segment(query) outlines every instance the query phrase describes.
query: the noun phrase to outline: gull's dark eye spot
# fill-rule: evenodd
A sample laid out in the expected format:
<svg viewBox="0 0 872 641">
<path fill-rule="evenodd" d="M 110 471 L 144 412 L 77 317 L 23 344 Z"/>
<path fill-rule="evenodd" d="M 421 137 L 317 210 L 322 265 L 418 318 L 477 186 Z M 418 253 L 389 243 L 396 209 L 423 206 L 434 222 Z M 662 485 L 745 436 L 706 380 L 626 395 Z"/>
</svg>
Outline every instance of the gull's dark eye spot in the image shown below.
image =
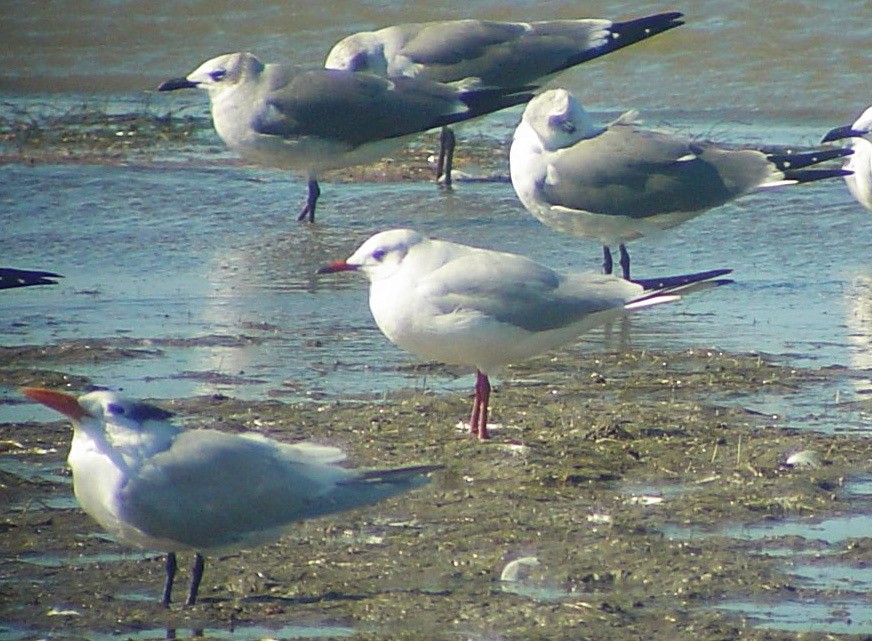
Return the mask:
<svg viewBox="0 0 872 641">
<path fill-rule="evenodd" d="M 571 119 L 564 115 L 554 116 L 549 118 L 551 126 L 570 134 L 575 132 L 576 128 Z"/>
<path fill-rule="evenodd" d="M 114 415 L 125 415 L 125 409 L 122 405 L 115 403 L 109 403 L 107 406 L 107 413 Z"/>
<path fill-rule="evenodd" d="M 213 71 L 209 74 L 212 79 L 217 82 L 223 80 L 226 76 L 226 70 L 222 68 L 223 69 L 217 69 Z"/>
<path fill-rule="evenodd" d="M 387 253 L 386 249 L 379 249 L 372 252 L 372 257 L 376 262 L 381 262 Z"/>
</svg>

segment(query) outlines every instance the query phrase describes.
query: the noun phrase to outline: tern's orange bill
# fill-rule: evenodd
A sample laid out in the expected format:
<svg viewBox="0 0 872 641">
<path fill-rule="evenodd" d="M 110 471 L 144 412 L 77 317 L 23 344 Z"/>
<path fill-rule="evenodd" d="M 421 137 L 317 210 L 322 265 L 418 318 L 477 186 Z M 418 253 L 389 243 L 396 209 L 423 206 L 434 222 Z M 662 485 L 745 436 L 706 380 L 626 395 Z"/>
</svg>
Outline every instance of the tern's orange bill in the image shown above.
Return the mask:
<svg viewBox="0 0 872 641">
<path fill-rule="evenodd" d="M 44 388 L 28 387 L 24 387 L 20 389 L 23 394 L 32 400 L 46 406 L 63 414 L 73 420 L 79 420 L 89 415 L 79 404 L 75 396 L 62 392 Z"/>
</svg>

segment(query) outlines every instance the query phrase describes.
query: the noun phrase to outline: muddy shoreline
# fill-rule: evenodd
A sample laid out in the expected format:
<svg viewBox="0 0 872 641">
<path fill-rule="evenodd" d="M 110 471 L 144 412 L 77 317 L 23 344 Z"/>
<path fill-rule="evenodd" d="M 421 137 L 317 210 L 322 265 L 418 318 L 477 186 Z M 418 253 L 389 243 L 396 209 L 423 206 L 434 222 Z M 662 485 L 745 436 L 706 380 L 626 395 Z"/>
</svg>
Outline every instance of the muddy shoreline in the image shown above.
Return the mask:
<svg viewBox="0 0 872 641">
<path fill-rule="evenodd" d="M 65 463 L 71 432 L 66 422 L 0 423 L 0 549 L 0 639 L 169 638 L 202 634 L 223 638 L 293 637 L 305 633 L 366 639 L 643 639 L 647 640 L 796 639 L 797 633 L 761 629 L 713 607 L 726 600 L 836 600 L 847 592 L 809 588 L 788 574 L 780 558 L 762 553 L 765 543 L 718 535 L 721 527 L 848 514 L 870 508 L 845 493 L 846 482 L 871 474 L 872 444 L 863 436 L 818 434 L 752 408 L 757 395 L 794 395 L 850 374 L 841 368 L 798 369 L 761 357 L 702 348 L 675 352 L 580 353 L 570 348 L 508 369 L 492 397 L 492 419 L 505 425 L 488 444 L 476 442 L 454 426 L 469 413 L 470 393 L 433 394 L 418 388 L 374 396 L 286 402 L 280 384 L 261 401 L 244 401 L 220 394 L 158 402 L 191 425 L 260 432 L 285 441 L 312 439 L 343 447 L 357 466 L 385 466 L 441 462 L 445 467 L 426 488 L 373 507 L 300 524 L 275 545 L 208 560 L 199 605 L 164 609 L 156 604 L 164 573 L 160 556 L 139 557 L 100 536 L 98 527 L 74 505 Z M 55 121 L 7 120 L 0 163 L 23 163 L 240 164 L 214 153 L 221 147 L 203 132 L 203 121 L 186 117 L 98 118 L 85 109 Z M 0 384 L 11 390 L 23 385 L 45 385 L 78 393 L 108 382 L 70 373 L 81 362 L 122 363 L 144 355 L 135 339 L 103 338 L 0 348 Z M 427 156 L 435 151 L 436 136 L 430 135 L 381 164 L 325 175 L 325 181 L 431 181 Z M 493 179 L 506 170 L 504 142 L 462 140 L 456 166 Z M 780 547 L 816 548 L 831 562 L 864 567 L 872 551 L 863 531 L 856 538 L 830 545 L 798 538 L 777 541 Z M 499 581 L 505 564 L 520 557 L 537 557 L 539 564 L 520 585 Z M 812 450 L 820 461 L 809 467 L 784 466 L 788 454 Z M 428 375 L 451 376 L 471 374 L 427 364 Z M 825 633 L 802 632 L 802 639 L 832 638 Z M 846 615 L 835 609 L 832 618 L 843 623 Z M 7 402 L 25 402 L 10 391 Z M 183 154 L 198 139 L 196 154 Z"/>
<path fill-rule="evenodd" d="M 816 518 L 856 510 L 843 491 L 845 480 L 869 473 L 872 448 L 866 438 L 806 433 L 742 406 L 741 401 L 765 389 L 769 394 L 790 393 L 844 372 L 787 368 L 760 358 L 702 349 L 673 353 L 633 352 L 579 357 L 568 350 L 510 369 L 491 401 L 494 420 L 504 424 L 490 443 L 478 443 L 454 427 L 468 409 L 469 395 L 404 392 L 381 398 L 300 403 L 244 402 L 221 396 L 187 398 L 160 404 L 192 422 L 230 430 L 255 430 L 286 441 L 312 439 L 344 447 L 361 467 L 440 462 L 447 468 L 421 490 L 374 507 L 301 524 L 275 545 L 208 561 L 199 605 L 161 609 L 156 602 L 162 581 L 163 559 L 77 564 L 72 559 L 129 551 L 98 536 L 98 528 L 78 509 L 47 509 L 42 503 L 52 497 L 70 497 L 71 487 L 57 479 L 0 473 L 5 503 L 0 536 L 3 549 L 0 618 L 28 638 L 88 638 L 90 631 L 127 633 L 148 630 L 223 630 L 238 627 L 337 626 L 353 630 L 355 638 L 500 638 L 793 639 L 794 634 L 756 629 L 711 607 L 726 598 L 802 598 L 810 595 L 755 543 L 719 536 L 667 537 L 666 527 L 711 528 L 785 518 Z M 39 465 L 63 476 L 71 431 L 65 423 L 0 424 L 4 459 Z M 66 346 L 21 348 L 1 362 L 0 385 L 50 385 L 80 392 L 99 382 L 67 377 L 53 357 L 71 358 L 74 348 Z M 540 560 L 521 593 L 498 579 L 506 562 L 526 555 Z M 860 538 L 826 551 L 841 561 L 861 564 L 869 555 L 868 541 Z M 787 453 L 811 449 L 820 455 L 820 467 L 793 468 L 783 465 Z M 54 555 L 69 561 L 50 568 L 26 562 L 31 556 Z M 96 349 L 109 359 L 130 357 L 107 343 Z"/>
</svg>

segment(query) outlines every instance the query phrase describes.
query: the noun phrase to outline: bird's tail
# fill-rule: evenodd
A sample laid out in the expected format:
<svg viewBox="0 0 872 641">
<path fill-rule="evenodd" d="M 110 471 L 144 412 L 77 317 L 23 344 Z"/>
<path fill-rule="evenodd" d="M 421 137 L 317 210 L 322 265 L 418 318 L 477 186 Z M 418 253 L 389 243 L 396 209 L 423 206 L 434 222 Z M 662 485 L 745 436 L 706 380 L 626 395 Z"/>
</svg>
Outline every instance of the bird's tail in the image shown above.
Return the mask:
<svg viewBox="0 0 872 641">
<path fill-rule="evenodd" d="M 642 286 L 646 293 L 625 305 L 625 310 L 633 310 L 654 305 L 673 301 L 691 293 L 733 283 L 733 279 L 721 278 L 731 273 L 732 269 L 718 269 L 702 272 L 682 275 L 648 279 L 633 279 L 632 282 Z"/>
<path fill-rule="evenodd" d="M 429 475 L 433 472 L 442 469 L 442 465 L 421 465 L 399 468 L 361 471 L 345 480 L 338 483 L 335 490 L 318 499 L 323 507 L 322 514 L 328 514 L 371 504 L 425 485 L 430 479 Z"/>
<path fill-rule="evenodd" d="M 842 177 L 854 173 L 849 170 L 830 168 L 807 168 L 827 161 L 845 157 L 853 154 L 853 150 L 849 148 L 819 148 L 807 151 L 795 151 L 791 149 L 781 150 L 763 150 L 767 155 L 768 160 L 784 175 L 782 180 L 769 182 L 761 186 L 766 187 L 809 182 L 836 177 Z"/>
<path fill-rule="evenodd" d="M 561 64 L 557 71 L 571 67 L 636 43 L 672 29 L 684 24 L 682 12 L 668 12 L 622 22 L 615 22 L 610 26 L 608 40 L 601 46 L 582 51 L 567 60 L 565 64 Z"/>
</svg>

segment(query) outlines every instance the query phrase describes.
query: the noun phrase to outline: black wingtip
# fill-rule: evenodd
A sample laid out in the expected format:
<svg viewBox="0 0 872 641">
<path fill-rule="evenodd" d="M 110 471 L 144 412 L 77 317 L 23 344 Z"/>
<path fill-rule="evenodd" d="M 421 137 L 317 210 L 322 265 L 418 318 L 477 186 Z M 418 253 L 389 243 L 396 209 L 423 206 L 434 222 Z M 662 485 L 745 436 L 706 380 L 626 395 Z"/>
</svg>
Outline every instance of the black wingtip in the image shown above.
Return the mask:
<svg viewBox="0 0 872 641">
<path fill-rule="evenodd" d="M 681 275 L 647 279 L 631 279 L 631 281 L 642 286 L 644 290 L 649 291 L 670 289 L 683 286 L 694 283 L 706 281 L 710 281 L 714 284 L 730 284 L 735 281 L 728 279 L 714 280 L 732 273 L 733 269 L 717 269 L 701 272 Z"/>
<path fill-rule="evenodd" d="M 61 275 L 53 272 L 41 271 L 23 270 L 11 268 L 0 268 L 0 290 L 39 285 L 53 285 L 58 284 L 54 279 L 64 277 Z"/>
<path fill-rule="evenodd" d="M 795 151 L 790 149 L 772 150 L 763 150 L 767 155 L 769 160 L 781 171 L 797 170 L 824 162 L 852 155 L 854 151 L 850 148 L 820 148 L 804 151 Z"/>
<path fill-rule="evenodd" d="M 843 169 L 801 169 L 799 170 L 782 172 L 788 180 L 794 180 L 800 183 L 806 183 L 833 178 L 843 177 L 853 175 L 854 171 Z"/>
<path fill-rule="evenodd" d="M 532 91 L 538 88 L 534 85 L 526 85 L 521 87 L 505 88 L 488 87 L 478 88 L 463 93 L 461 100 L 468 107 L 468 111 L 449 115 L 444 118 L 444 122 L 438 124 L 443 125 L 452 124 L 521 104 L 526 104 L 536 95 Z"/>
<path fill-rule="evenodd" d="M 613 23 L 610 29 L 610 37 L 607 43 L 597 48 L 580 52 L 561 65 L 559 69 L 565 69 L 637 43 L 685 24 L 681 19 L 684 15 L 680 12 L 667 12 L 627 21 Z"/>
</svg>

